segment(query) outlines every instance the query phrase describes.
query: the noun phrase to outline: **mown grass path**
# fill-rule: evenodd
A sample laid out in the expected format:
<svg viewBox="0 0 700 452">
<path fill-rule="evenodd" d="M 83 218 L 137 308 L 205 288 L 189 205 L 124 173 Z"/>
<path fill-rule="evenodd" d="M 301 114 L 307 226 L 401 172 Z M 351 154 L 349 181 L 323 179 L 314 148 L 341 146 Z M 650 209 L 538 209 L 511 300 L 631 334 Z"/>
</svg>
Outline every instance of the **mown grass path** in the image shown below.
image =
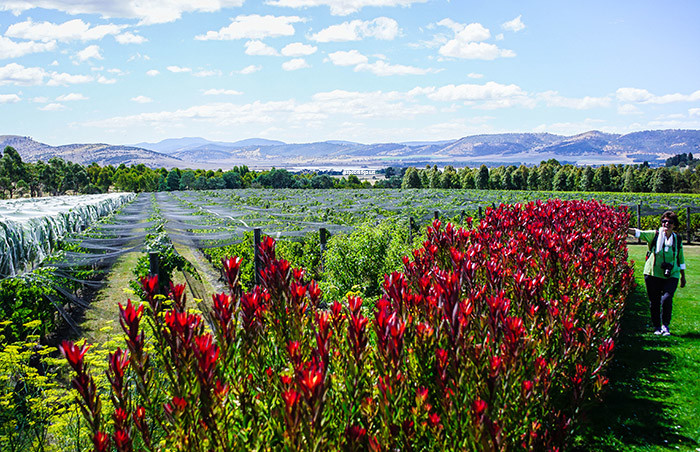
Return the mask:
<svg viewBox="0 0 700 452">
<path fill-rule="evenodd" d="M 654 336 L 652 332 L 642 271 L 647 247 L 643 245 L 631 245 L 629 255 L 635 262 L 635 278 L 637 285 L 628 302 L 622 325 L 622 332 L 617 342 L 615 359 L 609 371 L 610 385 L 601 404 L 591 409 L 582 435 L 577 438 L 577 450 L 598 451 L 658 451 L 675 450 L 700 452 L 700 246 L 686 246 L 684 250 L 687 264 L 687 287 L 677 290 L 674 300 L 670 337 Z"/>
</svg>

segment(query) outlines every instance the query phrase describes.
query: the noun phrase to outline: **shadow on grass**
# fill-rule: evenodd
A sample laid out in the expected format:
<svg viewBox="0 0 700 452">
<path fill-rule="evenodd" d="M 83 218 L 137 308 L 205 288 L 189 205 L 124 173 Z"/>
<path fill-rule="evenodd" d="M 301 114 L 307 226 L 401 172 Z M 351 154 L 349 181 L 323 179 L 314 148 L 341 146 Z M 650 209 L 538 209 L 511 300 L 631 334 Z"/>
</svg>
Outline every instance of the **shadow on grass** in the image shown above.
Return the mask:
<svg viewBox="0 0 700 452">
<path fill-rule="evenodd" d="M 663 349 L 670 345 L 661 338 L 652 334 L 649 325 L 648 303 L 643 285 L 638 285 L 628 300 L 622 321 L 620 337 L 616 341 L 615 357 L 608 370 L 610 385 L 604 393 L 602 403 L 592 407 L 584 414 L 573 451 L 615 451 L 638 447 L 673 447 L 677 445 L 697 445 L 693 439 L 677 433 L 672 419 L 667 418 L 670 406 L 663 401 L 668 394 L 663 388 L 668 386 L 669 378 L 667 371 L 673 360 L 672 355 Z"/>
</svg>

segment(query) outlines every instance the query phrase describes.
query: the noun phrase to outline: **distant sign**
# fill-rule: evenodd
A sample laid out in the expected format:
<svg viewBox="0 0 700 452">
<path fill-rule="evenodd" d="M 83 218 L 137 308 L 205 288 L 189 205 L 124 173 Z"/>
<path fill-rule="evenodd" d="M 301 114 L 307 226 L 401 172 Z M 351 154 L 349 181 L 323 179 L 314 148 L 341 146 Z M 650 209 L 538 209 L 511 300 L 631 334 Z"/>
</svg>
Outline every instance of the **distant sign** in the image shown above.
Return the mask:
<svg viewBox="0 0 700 452">
<path fill-rule="evenodd" d="M 347 175 L 375 175 L 377 174 L 377 170 L 367 169 L 344 169 L 342 173 L 344 176 Z"/>
</svg>

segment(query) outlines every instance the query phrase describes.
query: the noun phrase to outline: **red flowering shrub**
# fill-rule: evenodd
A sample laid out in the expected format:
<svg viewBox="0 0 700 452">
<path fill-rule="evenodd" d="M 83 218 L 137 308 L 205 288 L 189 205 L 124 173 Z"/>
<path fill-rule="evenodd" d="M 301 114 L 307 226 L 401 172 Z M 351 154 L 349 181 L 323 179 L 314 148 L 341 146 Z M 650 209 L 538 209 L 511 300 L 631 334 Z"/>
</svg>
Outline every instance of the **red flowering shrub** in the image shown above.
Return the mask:
<svg viewBox="0 0 700 452">
<path fill-rule="evenodd" d="M 106 450 L 111 443 L 116 450 L 393 450 L 555 450 L 562 448 L 582 407 L 596 398 L 607 381 L 603 372 L 611 357 L 625 299 L 633 280 L 625 244 L 628 214 L 598 203 L 558 200 L 490 209 L 477 228 L 464 230 L 434 221 L 423 247 L 404 259 L 405 272 L 386 275 L 381 299 L 371 308 L 354 296 L 321 310 L 319 285 L 275 255 L 275 242 L 267 237 L 262 244 L 261 285 L 243 294 L 238 283 L 241 260 L 232 257 L 221 262 L 230 293 L 213 295 L 211 308 L 201 316 L 187 311 L 182 285 L 171 287 L 171 303 L 153 295 L 154 281 L 142 280 L 147 302 L 136 307 L 131 301 L 120 307 L 127 348 L 110 355 L 112 423 L 102 420 L 100 397 L 82 360 L 86 350 L 65 342 L 62 349 L 78 376 L 73 380 L 97 450 Z"/>
</svg>

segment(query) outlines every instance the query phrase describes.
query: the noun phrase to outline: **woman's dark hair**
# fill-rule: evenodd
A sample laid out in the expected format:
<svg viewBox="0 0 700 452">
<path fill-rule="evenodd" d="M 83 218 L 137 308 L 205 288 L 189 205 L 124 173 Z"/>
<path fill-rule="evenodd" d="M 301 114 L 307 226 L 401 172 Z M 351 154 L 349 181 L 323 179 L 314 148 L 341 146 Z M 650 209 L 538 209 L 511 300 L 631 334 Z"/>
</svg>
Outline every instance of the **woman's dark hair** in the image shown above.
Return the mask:
<svg viewBox="0 0 700 452">
<path fill-rule="evenodd" d="M 667 219 L 672 223 L 673 223 L 674 227 L 678 227 L 679 223 L 677 214 L 674 212 L 669 210 L 669 211 L 664 212 L 661 217 L 661 220 Z"/>
</svg>

